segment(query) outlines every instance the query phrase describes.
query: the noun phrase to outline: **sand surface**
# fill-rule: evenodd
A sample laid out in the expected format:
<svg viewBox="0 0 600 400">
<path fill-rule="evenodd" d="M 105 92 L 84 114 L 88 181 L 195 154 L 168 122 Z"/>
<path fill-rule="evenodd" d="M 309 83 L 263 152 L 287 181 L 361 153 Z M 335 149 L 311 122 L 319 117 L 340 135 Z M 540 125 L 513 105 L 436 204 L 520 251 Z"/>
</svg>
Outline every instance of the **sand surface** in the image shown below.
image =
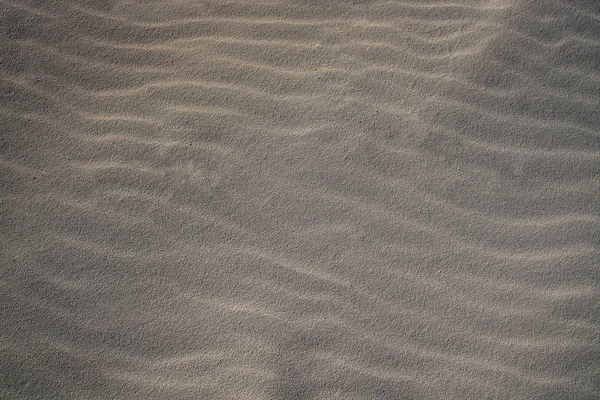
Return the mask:
<svg viewBox="0 0 600 400">
<path fill-rule="evenodd" d="M 0 399 L 478 399 L 600 400 L 600 2 L 594 0 L 384 1 L 321 0 L 209 1 L 83 1 L 0 0 Z"/>
</svg>

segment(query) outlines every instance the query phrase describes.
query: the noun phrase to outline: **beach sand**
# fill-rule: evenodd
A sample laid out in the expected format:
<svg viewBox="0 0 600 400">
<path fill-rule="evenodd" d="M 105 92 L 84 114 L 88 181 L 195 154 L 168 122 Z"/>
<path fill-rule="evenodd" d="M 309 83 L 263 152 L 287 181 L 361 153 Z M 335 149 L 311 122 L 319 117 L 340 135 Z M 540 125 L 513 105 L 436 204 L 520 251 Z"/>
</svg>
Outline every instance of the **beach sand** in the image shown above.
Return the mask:
<svg viewBox="0 0 600 400">
<path fill-rule="evenodd" d="M 596 0 L 384 1 L 190 1 L 81 1 L 0 0 L 0 339 L 0 399 L 464 399 L 591 400 L 600 398 L 600 5 Z"/>
</svg>

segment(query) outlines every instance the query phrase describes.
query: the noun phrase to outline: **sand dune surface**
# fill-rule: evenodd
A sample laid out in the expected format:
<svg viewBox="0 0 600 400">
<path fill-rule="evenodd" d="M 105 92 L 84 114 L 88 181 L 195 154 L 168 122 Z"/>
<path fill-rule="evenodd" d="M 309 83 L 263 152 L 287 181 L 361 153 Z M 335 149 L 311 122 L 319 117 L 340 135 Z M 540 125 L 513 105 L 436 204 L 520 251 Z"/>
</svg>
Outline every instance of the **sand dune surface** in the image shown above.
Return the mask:
<svg viewBox="0 0 600 400">
<path fill-rule="evenodd" d="M 0 0 L 0 399 L 465 399 L 590 400 L 600 399 L 600 3 L 593 0 L 331 1 L 272 0 L 254 1 Z"/>
</svg>

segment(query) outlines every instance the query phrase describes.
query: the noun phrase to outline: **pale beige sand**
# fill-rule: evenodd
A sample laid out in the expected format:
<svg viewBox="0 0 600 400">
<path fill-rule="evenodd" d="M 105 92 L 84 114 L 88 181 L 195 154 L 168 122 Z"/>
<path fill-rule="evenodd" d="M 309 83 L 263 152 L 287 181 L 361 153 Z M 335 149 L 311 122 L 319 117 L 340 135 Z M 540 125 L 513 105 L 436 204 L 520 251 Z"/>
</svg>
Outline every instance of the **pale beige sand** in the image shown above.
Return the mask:
<svg viewBox="0 0 600 400">
<path fill-rule="evenodd" d="M 0 399 L 600 399 L 600 3 L 596 1 L 539 0 L 449 1 L 82 1 L 0 0 L 1 29 L 0 208 Z"/>
</svg>

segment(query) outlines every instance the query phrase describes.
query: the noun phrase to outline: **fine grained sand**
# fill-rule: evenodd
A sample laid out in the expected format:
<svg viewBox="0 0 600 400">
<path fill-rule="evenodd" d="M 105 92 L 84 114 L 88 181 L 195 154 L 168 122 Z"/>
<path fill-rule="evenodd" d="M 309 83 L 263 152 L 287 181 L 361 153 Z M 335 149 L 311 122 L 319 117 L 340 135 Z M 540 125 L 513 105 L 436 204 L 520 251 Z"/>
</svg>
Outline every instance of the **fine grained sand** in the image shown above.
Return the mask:
<svg viewBox="0 0 600 400">
<path fill-rule="evenodd" d="M 494 1 L 78 1 L 0 0 L 1 29 L 0 208 L 0 399 L 600 399 L 600 3 L 594 0 Z"/>
</svg>

